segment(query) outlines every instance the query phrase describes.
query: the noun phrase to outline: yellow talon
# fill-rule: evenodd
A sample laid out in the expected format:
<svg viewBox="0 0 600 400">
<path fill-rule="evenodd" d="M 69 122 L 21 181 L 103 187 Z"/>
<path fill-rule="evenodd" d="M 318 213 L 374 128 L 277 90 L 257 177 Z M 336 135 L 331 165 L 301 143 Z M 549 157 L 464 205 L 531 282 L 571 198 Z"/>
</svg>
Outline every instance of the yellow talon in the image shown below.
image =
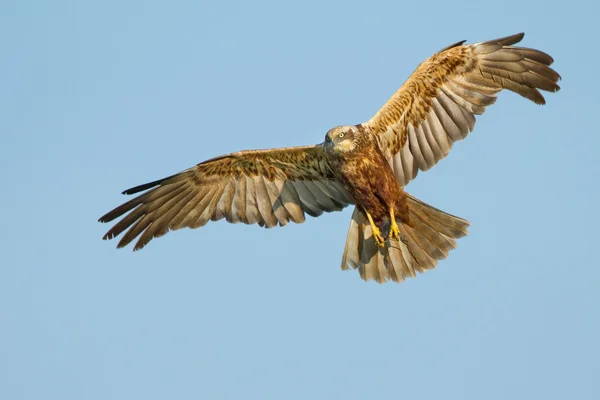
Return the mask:
<svg viewBox="0 0 600 400">
<path fill-rule="evenodd" d="M 374 222 L 371 216 L 368 212 L 365 212 L 372 228 L 372 232 L 373 236 L 380 247 L 384 247 L 385 245 L 385 240 L 383 236 L 382 237 L 381 232 L 380 230 Z"/>
<path fill-rule="evenodd" d="M 393 206 L 390 211 L 391 217 L 391 225 L 390 229 L 389 238 L 392 239 L 399 240 L 400 238 L 400 233 L 399 228 L 396 222 L 395 216 L 394 215 L 394 211 Z"/>
<path fill-rule="evenodd" d="M 373 235 L 376 241 L 380 247 L 384 247 L 385 245 L 385 240 L 383 236 L 381 234 L 380 229 L 375 226 L 373 229 Z"/>
</svg>

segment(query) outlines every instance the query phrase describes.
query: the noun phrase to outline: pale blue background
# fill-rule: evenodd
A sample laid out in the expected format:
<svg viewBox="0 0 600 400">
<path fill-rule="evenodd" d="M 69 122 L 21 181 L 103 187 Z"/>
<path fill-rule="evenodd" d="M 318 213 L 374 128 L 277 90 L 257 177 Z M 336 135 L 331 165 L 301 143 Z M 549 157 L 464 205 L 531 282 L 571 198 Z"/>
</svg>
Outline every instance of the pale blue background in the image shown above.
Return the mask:
<svg viewBox="0 0 600 400">
<path fill-rule="evenodd" d="M 2 207 L 0 290 L 0 399 L 68 399 L 333 398 L 356 399 L 597 399 L 600 353 L 598 231 L 598 118 L 599 11 L 594 3 L 533 1 L 471 2 L 300 2 L 293 6 L 275 2 L 100 2 L 4 0 L 0 7 L 0 108 Z M 331 126 L 366 121 L 428 55 L 457 40 L 481 41 L 526 31 L 523 44 L 550 52 L 563 79 L 560 91 L 543 108 L 507 92 L 478 122 L 475 133 L 455 147 L 447 159 L 409 185 L 408 190 L 431 204 L 472 221 L 470 233 L 437 269 L 400 285 L 364 283 L 355 272 L 340 272 L 339 265 L 351 211 L 327 215 L 303 224 L 272 230 L 216 223 L 195 231 L 175 231 L 135 253 L 99 239 L 109 227 L 95 222 L 103 214 L 126 199 L 121 190 L 174 173 L 205 159 L 234 150 L 318 143 Z"/>
</svg>

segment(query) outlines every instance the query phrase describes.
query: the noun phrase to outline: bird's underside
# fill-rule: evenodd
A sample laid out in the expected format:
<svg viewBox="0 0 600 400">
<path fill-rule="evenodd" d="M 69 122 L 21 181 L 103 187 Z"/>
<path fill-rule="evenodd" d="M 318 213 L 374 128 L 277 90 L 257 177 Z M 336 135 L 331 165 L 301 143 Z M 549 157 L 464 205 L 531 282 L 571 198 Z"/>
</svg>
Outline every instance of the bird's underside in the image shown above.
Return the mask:
<svg viewBox="0 0 600 400">
<path fill-rule="evenodd" d="M 454 142 L 464 139 L 474 127 L 475 116 L 483 113 L 486 107 L 494 103 L 499 92 L 508 89 L 538 104 L 546 103 L 539 90 L 557 92 L 560 76 L 551 68 L 552 58 L 542 51 L 513 46 L 523 38 L 522 34 L 475 44 L 458 43 L 443 50 L 421 63 L 405 83 L 370 120 L 358 125 L 336 127 L 329 131 L 324 142 L 313 146 L 243 151 L 214 158 L 172 176 L 126 190 L 124 194 L 141 194 L 99 218 L 102 223 L 121 218 L 105 235 L 103 239 L 111 239 L 125 232 L 117 247 L 125 246 L 137 238 L 134 250 L 142 249 L 152 238 L 161 236 L 169 231 L 186 227 L 197 228 L 220 218 L 232 223 L 257 224 L 268 228 L 303 222 L 306 214 L 316 217 L 326 212 L 338 211 L 351 204 L 355 204 L 342 261 L 342 269 L 358 269 L 362 278 L 379 282 L 398 281 L 432 268 L 456 246 L 456 239 L 467 234 L 468 222 L 432 207 L 403 191 L 403 187 L 422 170 L 427 170 L 447 155 Z"/>
</svg>

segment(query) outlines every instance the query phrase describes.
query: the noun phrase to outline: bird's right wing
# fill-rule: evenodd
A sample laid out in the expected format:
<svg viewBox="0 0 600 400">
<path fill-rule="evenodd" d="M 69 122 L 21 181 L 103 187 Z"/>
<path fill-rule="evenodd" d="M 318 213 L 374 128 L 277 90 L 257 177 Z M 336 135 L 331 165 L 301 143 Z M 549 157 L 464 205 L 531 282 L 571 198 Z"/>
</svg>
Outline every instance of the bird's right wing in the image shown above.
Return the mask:
<svg viewBox="0 0 600 400">
<path fill-rule="evenodd" d="M 216 221 L 224 218 L 229 222 L 236 223 L 257 224 L 267 227 L 282 226 L 291 221 L 301 224 L 305 219 L 304 212 L 312 216 L 318 216 L 325 212 L 337 211 L 354 202 L 351 197 L 332 173 L 321 145 L 264 150 L 243 151 L 222 156 L 206 161 L 175 175 L 126 190 L 123 194 L 132 194 L 152 189 L 121 205 L 100 218 L 99 222 L 109 222 L 121 216 L 126 215 L 105 234 L 104 239 L 112 239 L 127 230 L 117 247 L 124 247 L 141 234 L 133 250 L 141 249 L 153 238 L 165 235 L 168 231 L 186 227 L 197 228 L 204 225 L 210 220 Z"/>
</svg>

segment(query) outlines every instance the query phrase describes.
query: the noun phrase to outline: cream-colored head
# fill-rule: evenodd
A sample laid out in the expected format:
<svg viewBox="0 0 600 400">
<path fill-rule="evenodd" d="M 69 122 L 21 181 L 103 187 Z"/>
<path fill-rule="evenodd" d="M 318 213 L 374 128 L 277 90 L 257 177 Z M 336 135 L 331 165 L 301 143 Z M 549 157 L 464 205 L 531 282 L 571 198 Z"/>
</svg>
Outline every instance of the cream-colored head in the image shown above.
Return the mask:
<svg viewBox="0 0 600 400">
<path fill-rule="evenodd" d="M 359 132 L 356 126 L 338 126 L 328 131 L 325 138 L 325 145 L 329 150 L 342 152 L 346 152 L 351 151 L 355 148 L 356 144 L 357 137 Z"/>
</svg>

